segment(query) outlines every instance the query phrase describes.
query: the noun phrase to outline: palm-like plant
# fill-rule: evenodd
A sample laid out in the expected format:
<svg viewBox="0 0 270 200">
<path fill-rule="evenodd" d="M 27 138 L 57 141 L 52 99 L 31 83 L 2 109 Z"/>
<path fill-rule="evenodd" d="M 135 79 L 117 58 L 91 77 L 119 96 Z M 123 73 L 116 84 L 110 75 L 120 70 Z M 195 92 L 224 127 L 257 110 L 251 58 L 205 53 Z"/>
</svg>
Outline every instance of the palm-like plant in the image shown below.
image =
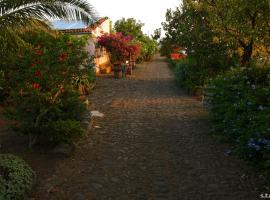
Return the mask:
<svg viewBox="0 0 270 200">
<path fill-rule="evenodd" d="M 13 54 L 24 43 L 21 38 L 19 33 L 20 33 L 27 28 L 43 27 L 48 28 L 48 24 L 47 22 L 53 19 L 76 20 L 82 21 L 86 24 L 90 24 L 92 22 L 96 20 L 96 14 L 92 6 L 85 0 L 0 0 L 0 41 L 1 45 L 0 50 L 0 57 L 1 61 L 0 66 L 5 65 L 4 61 L 7 56 L 12 56 L 12 52 Z"/>
<path fill-rule="evenodd" d="M 8 28 L 18 28 L 33 24 L 33 19 L 40 21 L 45 21 L 54 18 L 58 18 L 69 20 L 80 20 L 87 24 L 91 23 L 95 17 L 95 13 L 93 7 L 85 0 L 0 0 L 0 30 Z"/>
</svg>

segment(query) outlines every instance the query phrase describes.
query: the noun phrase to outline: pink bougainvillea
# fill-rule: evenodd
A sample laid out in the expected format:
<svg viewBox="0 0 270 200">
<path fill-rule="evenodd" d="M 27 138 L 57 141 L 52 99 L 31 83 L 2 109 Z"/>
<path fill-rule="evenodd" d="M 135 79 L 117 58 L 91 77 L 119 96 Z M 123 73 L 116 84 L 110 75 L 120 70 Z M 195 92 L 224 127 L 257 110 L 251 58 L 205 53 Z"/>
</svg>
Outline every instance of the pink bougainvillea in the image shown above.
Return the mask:
<svg viewBox="0 0 270 200">
<path fill-rule="evenodd" d="M 105 34 L 102 36 L 98 38 L 98 44 L 101 46 L 105 47 L 111 54 L 111 58 L 112 62 L 122 62 L 130 58 L 130 56 L 137 57 L 140 53 L 140 45 L 136 43 L 132 43 L 132 36 L 125 36 L 121 33 L 115 33 L 117 34 L 110 33 L 112 34 Z"/>
</svg>

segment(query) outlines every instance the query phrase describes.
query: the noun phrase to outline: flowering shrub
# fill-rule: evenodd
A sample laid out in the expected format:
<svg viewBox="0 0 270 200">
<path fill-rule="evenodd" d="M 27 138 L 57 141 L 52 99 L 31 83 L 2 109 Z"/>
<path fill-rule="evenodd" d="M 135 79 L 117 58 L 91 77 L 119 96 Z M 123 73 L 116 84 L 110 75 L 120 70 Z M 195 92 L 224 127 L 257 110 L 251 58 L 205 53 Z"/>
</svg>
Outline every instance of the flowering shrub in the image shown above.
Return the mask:
<svg viewBox="0 0 270 200">
<path fill-rule="evenodd" d="M 37 138 L 44 137 L 53 142 L 70 142 L 75 138 L 81 134 L 81 130 L 78 124 L 79 118 L 84 106 L 80 101 L 78 92 L 74 87 L 72 83 L 77 76 L 83 72 L 80 69 L 88 56 L 83 47 L 85 46 L 87 40 L 84 38 L 75 38 L 65 35 L 53 35 L 40 31 L 26 33 L 24 39 L 32 45 L 20 54 L 15 65 L 11 66 L 8 70 L 8 82 L 11 89 L 10 100 L 14 106 L 14 109 L 10 111 L 11 116 L 20 123 L 15 129 L 30 136 L 30 146 L 35 142 Z M 84 73 L 88 73 L 89 69 L 84 69 Z M 67 125 L 62 125 L 65 120 Z M 72 132 L 66 130 L 70 128 Z M 62 134 L 62 137 L 55 135 L 56 135 Z"/>
<path fill-rule="evenodd" d="M 117 34 L 110 33 L 112 34 L 105 34 L 102 36 L 98 38 L 98 44 L 106 48 L 111 54 L 111 61 L 114 63 L 118 62 L 122 62 L 130 58 L 130 56 L 138 57 L 138 56 L 140 53 L 140 45 L 137 43 L 132 42 L 132 37 L 130 36 L 125 36 L 121 33 L 115 33 Z"/>
<path fill-rule="evenodd" d="M 244 158 L 253 162 L 253 163 L 269 169 L 270 165 L 270 67 L 266 68 L 261 68 L 239 69 L 230 71 L 223 75 L 221 75 L 211 81 L 208 87 L 207 92 L 211 94 L 209 98 L 211 116 L 213 123 L 213 133 L 220 135 L 225 139 L 233 143 L 236 151 Z"/>
</svg>

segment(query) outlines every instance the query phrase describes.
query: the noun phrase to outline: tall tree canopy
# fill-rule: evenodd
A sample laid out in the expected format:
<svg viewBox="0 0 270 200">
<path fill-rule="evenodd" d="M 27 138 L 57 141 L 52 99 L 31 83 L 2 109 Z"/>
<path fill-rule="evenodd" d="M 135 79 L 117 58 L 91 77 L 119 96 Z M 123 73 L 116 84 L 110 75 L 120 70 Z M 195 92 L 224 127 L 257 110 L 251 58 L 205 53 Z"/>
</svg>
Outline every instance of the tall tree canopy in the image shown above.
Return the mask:
<svg viewBox="0 0 270 200">
<path fill-rule="evenodd" d="M 167 10 L 166 17 L 166 22 L 162 23 L 165 32 L 166 37 L 162 40 L 162 44 L 168 46 L 161 49 L 168 49 L 170 43 L 172 48 L 179 47 L 185 48 L 188 54 L 196 59 L 199 66 L 206 67 L 212 67 L 223 68 L 226 51 L 226 47 L 223 43 L 219 43 L 213 42 L 213 38 L 217 36 L 216 33 L 213 32 L 208 20 L 208 12 L 204 9 L 199 9 L 197 1 L 192 1 L 184 0 L 181 8 L 179 7 L 174 10 L 171 9 Z"/>
<path fill-rule="evenodd" d="M 270 4 L 269 0 L 255 0 L 251 1 L 239 0 L 183 0 L 183 5 L 175 10 L 168 9 L 166 16 L 166 22 L 163 23 L 163 27 L 166 32 L 166 42 L 170 41 L 171 44 L 177 44 L 186 48 L 190 54 L 197 55 L 198 60 L 204 61 L 207 56 L 211 60 L 217 56 L 227 56 L 232 57 L 237 52 L 241 59 L 241 66 L 249 66 L 252 58 L 257 56 L 263 58 L 269 59 L 270 45 Z"/>
<path fill-rule="evenodd" d="M 263 57 L 262 53 L 270 53 L 270 0 L 254 0 L 250 1 L 240 0 L 225 0 L 227 1 L 217 0 L 213 1 L 207 0 L 203 0 L 202 6 L 208 11 L 209 15 L 208 19 L 210 23 L 213 30 L 221 35 L 223 40 L 227 43 L 233 44 L 242 51 L 241 55 L 242 59 L 241 61 L 243 66 L 248 66 L 252 57 L 260 56 Z"/>
<path fill-rule="evenodd" d="M 136 20 L 137 19 L 132 18 L 128 18 L 128 19 L 123 18 L 121 19 L 116 21 L 114 27 L 114 28 L 116 31 L 117 32 L 122 32 L 125 36 L 130 35 L 137 39 L 143 35 L 142 28 L 145 25 L 141 22 Z"/>
</svg>

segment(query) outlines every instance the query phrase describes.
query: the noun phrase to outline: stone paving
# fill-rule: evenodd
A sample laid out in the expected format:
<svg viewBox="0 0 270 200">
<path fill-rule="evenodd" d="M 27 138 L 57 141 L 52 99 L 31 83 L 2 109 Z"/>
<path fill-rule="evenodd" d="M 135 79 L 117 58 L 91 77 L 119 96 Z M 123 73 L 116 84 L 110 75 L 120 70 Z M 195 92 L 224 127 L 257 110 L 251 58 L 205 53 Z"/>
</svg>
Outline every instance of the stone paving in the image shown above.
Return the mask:
<svg viewBox="0 0 270 200">
<path fill-rule="evenodd" d="M 80 144 L 74 156 L 60 163 L 52 174 L 37 187 L 37 195 L 34 199 L 49 200 L 63 199 L 72 200 L 213 200 L 251 200 L 258 199 L 259 195 L 255 190 L 256 186 L 256 180 L 245 163 L 234 157 L 226 155 L 226 147 L 218 142 L 208 134 L 207 112 L 203 109 L 201 102 L 179 90 L 175 85 L 173 75 L 165 62 L 158 57 L 152 62 L 139 65 L 132 76 L 125 79 L 117 79 L 107 76 L 98 78 L 97 85 L 90 97 L 92 110 L 97 110 L 104 114 L 104 118 L 96 118 L 91 132 Z"/>
</svg>

